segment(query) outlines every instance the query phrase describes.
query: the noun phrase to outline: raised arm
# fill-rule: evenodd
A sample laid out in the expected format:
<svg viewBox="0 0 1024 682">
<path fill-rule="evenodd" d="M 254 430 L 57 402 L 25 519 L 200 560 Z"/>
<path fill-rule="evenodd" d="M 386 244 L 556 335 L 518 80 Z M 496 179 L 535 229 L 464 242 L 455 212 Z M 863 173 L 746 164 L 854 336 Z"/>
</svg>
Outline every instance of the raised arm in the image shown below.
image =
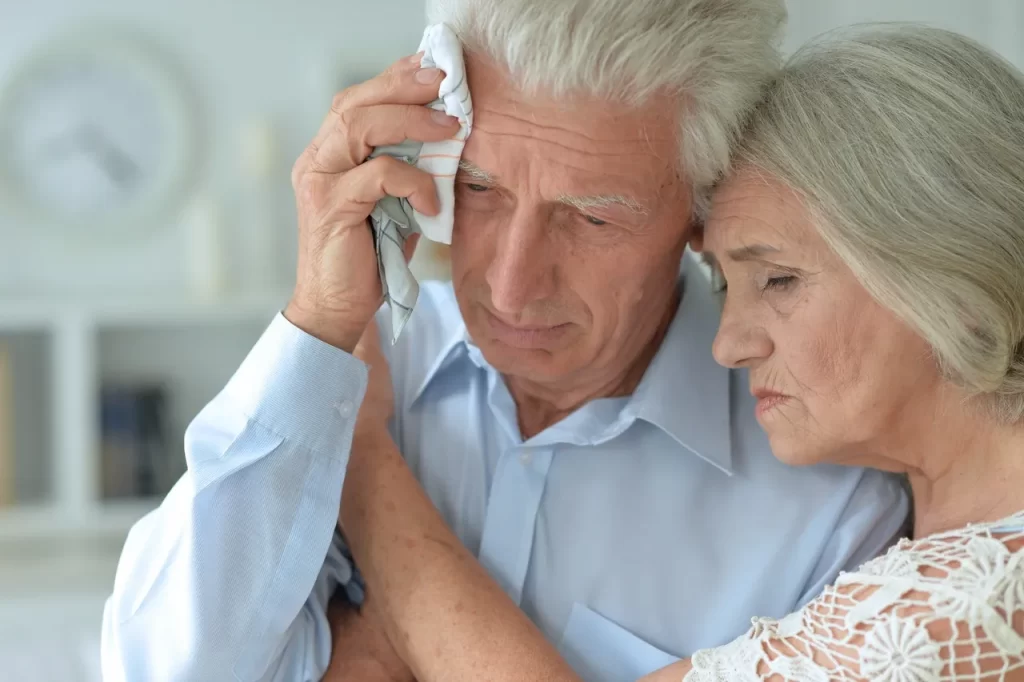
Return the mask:
<svg viewBox="0 0 1024 682">
<path fill-rule="evenodd" d="M 365 223 L 376 201 L 387 195 L 406 198 L 421 213 L 436 215 L 438 204 L 432 176 L 395 159 L 379 158 L 363 163 L 374 147 L 410 139 L 430 142 L 450 138 L 459 128 L 458 120 L 433 118 L 425 104 L 436 99 L 443 74 L 435 70 L 419 71 L 419 60 L 406 58 L 378 76 L 338 95 L 318 135 L 296 162 L 292 176 L 298 210 L 298 262 L 296 288 L 284 314 L 278 317 L 228 386 L 191 424 L 185 442 L 188 471 L 157 510 L 135 525 L 124 548 L 113 593 L 104 611 L 103 674 L 107 681 L 318 680 L 327 666 L 332 642 L 324 611 L 335 585 L 348 579 L 349 567 L 339 550 L 340 538 L 332 544 L 352 430 L 365 387 L 365 366 L 349 354 L 380 306 L 381 290 L 372 234 Z"/>
<path fill-rule="evenodd" d="M 335 587 L 349 579 L 350 569 L 335 538 L 335 520 L 356 413 L 366 387 L 366 366 L 350 355 L 307 335 L 278 315 L 222 392 L 191 422 L 184 443 L 189 469 L 158 508 L 136 524 L 126 541 L 103 617 L 102 664 L 106 681 L 276 680 L 295 682 L 318 680 L 330 657 L 330 635 L 324 610 Z"/>
</svg>

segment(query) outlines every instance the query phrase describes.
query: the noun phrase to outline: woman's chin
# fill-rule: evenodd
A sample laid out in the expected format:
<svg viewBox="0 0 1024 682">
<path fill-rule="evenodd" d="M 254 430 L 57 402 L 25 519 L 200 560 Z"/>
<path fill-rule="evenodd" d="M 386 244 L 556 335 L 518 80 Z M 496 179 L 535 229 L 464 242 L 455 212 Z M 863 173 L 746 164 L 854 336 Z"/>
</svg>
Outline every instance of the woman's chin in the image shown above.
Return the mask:
<svg viewBox="0 0 1024 682">
<path fill-rule="evenodd" d="M 833 461 L 831 457 L 819 447 L 815 447 L 804 439 L 796 438 L 788 434 L 769 434 L 769 443 L 774 456 L 783 463 L 792 466 L 809 466 L 824 463 L 829 463 Z"/>
</svg>

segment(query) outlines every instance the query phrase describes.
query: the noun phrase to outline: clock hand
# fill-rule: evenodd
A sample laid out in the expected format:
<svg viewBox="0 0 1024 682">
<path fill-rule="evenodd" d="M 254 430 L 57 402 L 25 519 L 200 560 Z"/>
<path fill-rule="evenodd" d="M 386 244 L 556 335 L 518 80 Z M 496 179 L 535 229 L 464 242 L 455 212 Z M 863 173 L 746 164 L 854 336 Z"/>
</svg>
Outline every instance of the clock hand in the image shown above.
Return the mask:
<svg viewBox="0 0 1024 682">
<path fill-rule="evenodd" d="M 83 142 L 92 154 L 94 159 L 107 175 L 109 179 L 124 190 L 137 182 L 140 174 L 140 167 L 134 160 L 119 148 L 93 124 L 84 124 L 82 128 Z"/>
<path fill-rule="evenodd" d="M 52 161 L 62 161 L 74 154 L 82 151 L 81 126 L 55 136 L 43 143 L 41 149 L 42 155 Z"/>
</svg>

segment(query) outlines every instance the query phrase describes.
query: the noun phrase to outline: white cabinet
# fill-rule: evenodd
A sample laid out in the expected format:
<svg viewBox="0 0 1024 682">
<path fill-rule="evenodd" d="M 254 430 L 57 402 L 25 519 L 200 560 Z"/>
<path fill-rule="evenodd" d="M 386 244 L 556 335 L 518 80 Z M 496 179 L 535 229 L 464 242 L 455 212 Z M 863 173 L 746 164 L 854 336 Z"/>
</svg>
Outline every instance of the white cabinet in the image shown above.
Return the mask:
<svg viewBox="0 0 1024 682">
<path fill-rule="evenodd" d="M 0 448 L 0 475 L 6 483 L 0 508 L 0 540 L 100 533 L 120 534 L 146 510 L 153 507 L 185 468 L 182 444 L 184 431 L 191 419 L 223 386 L 271 319 L 287 303 L 287 292 L 276 295 L 228 298 L 214 303 L 123 297 L 113 300 L 66 303 L 27 302 L 0 305 L 0 348 L 6 357 L 6 401 L 12 404 L 5 417 L 11 425 Z M 162 394 L 162 423 L 153 450 L 167 460 L 153 465 L 168 474 L 148 488 L 136 488 L 138 494 L 118 494 L 107 482 L 115 472 L 105 471 L 101 396 L 112 387 L 158 387 Z"/>
</svg>

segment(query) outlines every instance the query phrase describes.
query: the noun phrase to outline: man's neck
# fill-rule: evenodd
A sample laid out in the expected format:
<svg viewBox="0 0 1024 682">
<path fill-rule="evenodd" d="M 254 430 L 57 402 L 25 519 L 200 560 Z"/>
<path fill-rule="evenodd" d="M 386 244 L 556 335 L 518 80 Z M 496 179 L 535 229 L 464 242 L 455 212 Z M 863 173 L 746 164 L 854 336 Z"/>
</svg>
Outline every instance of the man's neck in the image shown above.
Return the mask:
<svg viewBox="0 0 1024 682">
<path fill-rule="evenodd" d="M 593 376 L 577 382 L 554 385 L 544 385 L 521 380 L 507 375 L 505 380 L 517 408 L 518 425 L 523 439 L 527 440 L 560 421 L 584 405 L 596 399 L 631 395 L 639 384 L 662 343 L 679 305 L 680 295 L 677 290 L 669 300 L 658 325 L 644 342 L 638 344 L 631 361 L 619 367 L 618 371 L 602 376 Z"/>
</svg>

